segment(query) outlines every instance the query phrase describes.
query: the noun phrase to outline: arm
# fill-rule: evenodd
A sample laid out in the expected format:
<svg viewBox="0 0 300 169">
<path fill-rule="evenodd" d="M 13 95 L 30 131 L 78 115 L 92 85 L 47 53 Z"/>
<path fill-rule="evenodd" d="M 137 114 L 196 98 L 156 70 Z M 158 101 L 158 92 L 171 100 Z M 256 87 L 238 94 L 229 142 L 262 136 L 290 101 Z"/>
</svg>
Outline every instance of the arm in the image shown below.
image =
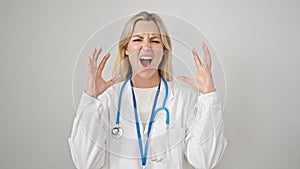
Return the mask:
<svg viewBox="0 0 300 169">
<path fill-rule="evenodd" d="M 74 121 L 71 136 L 69 139 L 69 143 L 73 160 L 76 167 L 85 169 L 90 168 L 100 168 L 104 163 L 105 158 L 106 142 L 107 137 L 106 135 L 105 122 L 109 122 L 107 117 L 109 113 L 103 105 L 107 105 L 108 104 L 103 102 L 109 100 L 104 98 L 103 94 L 117 79 L 116 77 L 106 82 L 102 77 L 102 72 L 105 66 L 106 62 L 109 58 L 110 54 L 105 55 L 97 67 L 97 62 L 99 55 L 102 51 L 102 48 L 97 49 L 95 48 L 91 56 L 89 56 L 88 65 L 88 81 L 87 86 L 81 97 Z M 96 98 L 99 97 L 99 100 Z"/>
<path fill-rule="evenodd" d="M 188 133 L 186 137 L 186 148 L 185 155 L 189 163 L 193 166 L 198 169 L 210 169 L 216 166 L 220 160 L 223 154 L 227 144 L 227 140 L 223 135 L 223 128 L 222 107 L 220 102 L 218 98 L 217 92 L 210 93 L 198 96 L 197 103 L 192 110 L 189 116 L 187 123 Z"/>
<path fill-rule="evenodd" d="M 203 63 L 200 59 L 195 49 L 192 50 L 192 51 L 197 69 L 197 75 L 193 78 L 189 78 L 182 76 L 178 77 L 182 80 L 195 87 L 199 93 L 202 93 L 203 95 L 198 96 L 196 105 L 187 106 L 191 111 L 188 118 L 187 125 L 188 132 L 186 138 L 186 157 L 190 164 L 196 168 L 203 169 L 209 169 L 215 167 L 222 155 L 225 149 L 227 142 L 223 134 L 223 128 L 222 107 L 217 94 L 215 90 L 211 70 L 211 58 L 208 47 L 203 43 L 202 47 L 204 52 L 204 56 Z"/>
<path fill-rule="evenodd" d="M 102 110 L 98 111 L 99 107 L 101 110 L 102 106 L 98 99 L 92 97 L 83 92 L 76 114 L 73 124 L 72 132 L 70 138 L 68 139 L 72 157 L 73 161 L 77 169 L 97 168 L 101 168 L 103 166 L 105 158 L 105 153 L 106 143 L 105 120 L 103 119 Z"/>
</svg>

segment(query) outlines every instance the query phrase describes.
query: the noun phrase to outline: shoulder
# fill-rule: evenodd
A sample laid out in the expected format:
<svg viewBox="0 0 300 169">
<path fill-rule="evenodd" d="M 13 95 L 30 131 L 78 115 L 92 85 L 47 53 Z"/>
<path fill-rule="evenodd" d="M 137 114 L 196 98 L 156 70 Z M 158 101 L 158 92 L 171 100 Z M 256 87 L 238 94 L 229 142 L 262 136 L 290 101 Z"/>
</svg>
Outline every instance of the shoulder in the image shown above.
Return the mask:
<svg viewBox="0 0 300 169">
<path fill-rule="evenodd" d="M 171 97 L 176 97 L 174 98 L 179 99 L 183 101 L 182 99 L 184 99 L 184 101 L 191 102 L 193 101 L 191 100 L 196 100 L 196 99 L 199 95 L 199 94 L 194 87 L 178 79 L 175 79 L 175 78 L 170 82 L 168 82 L 169 87 L 170 89 L 170 93 Z"/>
<path fill-rule="evenodd" d="M 169 83 L 170 87 L 175 91 L 177 92 L 189 94 L 198 94 L 198 93 L 194 87 L 176 78 L 175 80 L 175 78 L 170 82 Z"/>
<path fill-rule="evenodd" d="M 120 93 L 120 91 L 124 83 L 124 81 L 122 81 L 117 83 L 116 83 L 107 89 L 107 90 L 97 97 L 98 100 L 103 100 L 101 101 L 110 100 L 115 100 L 117 96 L 118 97 Z"/>
</svg>

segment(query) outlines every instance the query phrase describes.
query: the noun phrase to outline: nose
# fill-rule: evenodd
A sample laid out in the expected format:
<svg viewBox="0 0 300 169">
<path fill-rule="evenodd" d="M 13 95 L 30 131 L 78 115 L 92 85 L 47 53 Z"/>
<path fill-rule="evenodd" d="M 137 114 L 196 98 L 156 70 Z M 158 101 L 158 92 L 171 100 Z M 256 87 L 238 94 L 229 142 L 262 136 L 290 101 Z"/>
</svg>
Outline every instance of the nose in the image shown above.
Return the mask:
<svg viewBox="0 0 300 169">
<path fill-rule="evenodd" d="M 147 51 L 151 50 L 151 42 L 150 44 L 149 40 L 144 40 L 146 41 L 143 41 L 141 48 L 142 46 L 142 50 Z"/>
</svg>

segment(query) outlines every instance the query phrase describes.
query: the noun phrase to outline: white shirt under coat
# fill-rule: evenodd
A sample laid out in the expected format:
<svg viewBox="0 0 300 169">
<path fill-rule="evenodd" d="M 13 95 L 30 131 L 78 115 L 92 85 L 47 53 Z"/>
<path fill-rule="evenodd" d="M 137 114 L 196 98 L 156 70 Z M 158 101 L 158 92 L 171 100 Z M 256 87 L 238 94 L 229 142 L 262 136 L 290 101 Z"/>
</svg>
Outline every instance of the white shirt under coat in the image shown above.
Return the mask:
<svg viewBox="0 0 300 169">
<path fill-rule="evenodd" d="M 169 92 L 166 105 L 170 113 L 170 122 L 169 129 L 166 128 L 166 115 L 163 111 L 157 114 L 154 120 L 150 136 L 146 169 L 152 169 L 210 169 L 216 166 L 223 154 L 228 141 L 223 135 L 223 130 L 222 105 L 216 92 L 209 93 L 204 95 L 200 94 L 184 83 L 176 80 L 172 82 L 168 82 Z M 131 87 L 129 81 L 124 87 L 121 106 L 120 125 L 123 129 L 124 133 L 120 139 L 116 139 L 111 136 L 111 130 L 116 124 L 116 120 L 119 94 L 122 82 L 114 85 L 96 98 L 91 97 L 83 91 L 77 110 L 73 125 L 71 136 L 68 140 L 72 156 L 75 166 L 79 169 L 121 169 L 125 168 L 138 169 L 142 168 L 135 121 L 132 99 Z M 157 104 L 156 109 L 162 106 L 165 93 L 165 87 L 162 82 Z M 148 122 L 144 128 L 141 122 L 140 125 L 141 133 L 143 138 L 147 137 Z"/>
</svg>

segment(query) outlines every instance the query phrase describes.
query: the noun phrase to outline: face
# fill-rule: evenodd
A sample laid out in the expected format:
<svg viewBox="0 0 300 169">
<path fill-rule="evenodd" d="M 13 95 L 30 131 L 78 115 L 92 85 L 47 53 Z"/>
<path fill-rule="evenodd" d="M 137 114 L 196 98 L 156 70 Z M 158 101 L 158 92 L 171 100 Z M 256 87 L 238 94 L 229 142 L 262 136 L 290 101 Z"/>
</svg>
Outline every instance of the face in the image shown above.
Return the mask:
<svg viewBox="0 0 300 169">
<path fill-rule="evenodd" d="M 131 64 L 133 74 L 136 76 L 139 76 L 145 79 L 150 79 L 156 72 L 157 74 L 157 69 L 162 59 L 164 51 L 163 49 L 163 45 L 159 29 L 154 21 L 144 21 L 142 20 L 137 22 L 134 28 L 132 36 L 127 46 L 126 55 L 128 55 L 130 64 Z"/>
</svg>

